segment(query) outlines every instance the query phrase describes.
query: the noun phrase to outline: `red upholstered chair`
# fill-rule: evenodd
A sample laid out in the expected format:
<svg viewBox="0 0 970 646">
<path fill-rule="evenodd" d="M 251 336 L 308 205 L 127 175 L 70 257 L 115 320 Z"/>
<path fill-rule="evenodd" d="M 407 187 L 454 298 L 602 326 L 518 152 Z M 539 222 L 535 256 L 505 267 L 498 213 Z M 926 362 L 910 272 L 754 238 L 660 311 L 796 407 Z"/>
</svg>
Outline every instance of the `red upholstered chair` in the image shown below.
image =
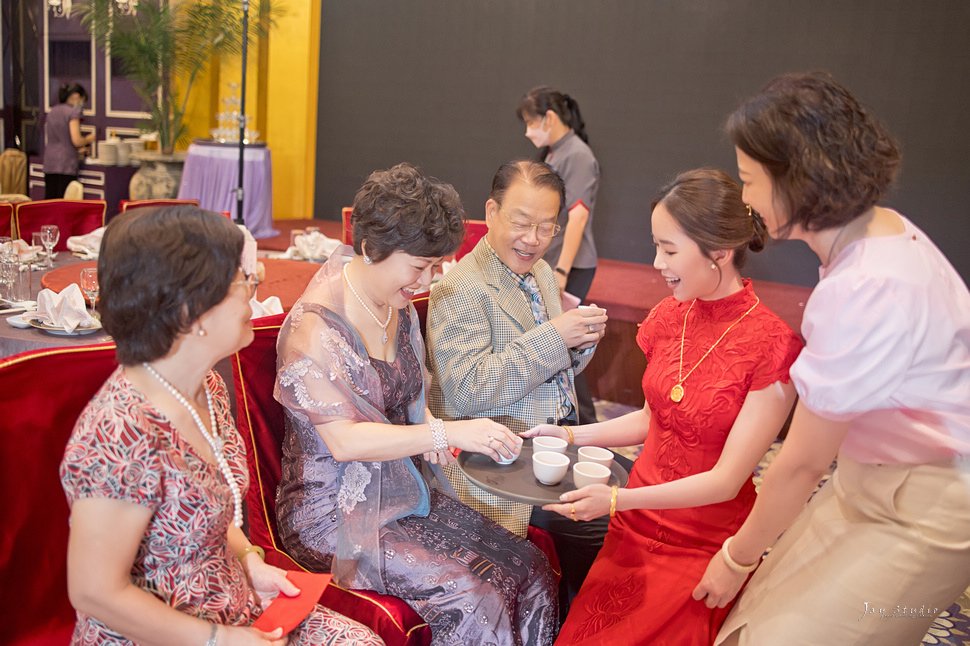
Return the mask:
<svg viewBox="0 0 970 646">
<path fill-rule="evenodd" d="M 81 411 L 116 367 L 114 343 L 90 346 L 68 347 L 27 352 L 0 360 L 0 432 L 4 449 L 0 454 L 0 486 L 5 493 L 0 509 L 0 601 L 4 616 L 0 630 L 0 643 L 19 646 L 37 645 L 52 646 L 69 644 L 76 616 L 68 598 L 66 581 L 69 508 L 60 484 L 58 470 L 66 442 Z"/>
<path fill-rule="evenodd" d="M 353 245 L 353 231 L 351 223 L 352 209 L 351 207 L 343 207 L 341 210 L 341 243 L 348 245 Z"/>
<path fill-rule="evenodd" d="M 487 225 L 485 220 L 465 220 L 465 236 L 461 245 L 455 254 L 455 259 L 460 260 L 463 256 L 472 251 L 479 241 L 487 232 Z"/>
<path fill-rule="evenodd" d="M 58 225 L 60 231 L 60 237 L 54 249 L 58 251 L 67 250 L 67 237 L 89 233 L 105 224 L 106 201 L 102 200 L 70 200 L 57 199 L 22 202 L 16 205 L 14 215 L 16 231 L 19 237 L 29 243 L 33 232 L 40 231 L 42 226 L 48 224 Z"/>
<path fill-rule="evenodd" d="M 419 321 L 421 333 L 423 338 L 427 337 L 426 332 L 428 308 L 429 304 L 430 292 L 417 295 L 412 299 L 412 304 L 414 305 Z"/>
<path fill-rule="evenodd" d="M 178 205 L 188 205 L 199 206 L 199 199 L 144 199 L 142 200 L 120 200 L 119 205 L 120 213 L 124 213 L 131 209 L 145 207 L 169 206 Z"/>
<path fill-rule="evenodd" d="M 284 410 L 272 395 L 276 372 L 276 341 L 285 315 L 281 314 L 254 320 L 255 339 L 252 344 L 235 354 L 232 359 L 237 406 L 238 426 L 247 447 L 251 482 L 246 497 L 249 540 L 265 549 L 267 562 L 286 569 L 301 568 L 283 550 L 276 528 L 276 491 L 281 473 L 281 459 L 284 430 Z M 379 634 L 389 646 L 415 646 L 429 644 L 431 640 L 431 629 L 412 608 L 398 598 L 364 590 L 348 590 L 331 582 L 320 599 L 324 605 L 369 626 Z"/>
<path fill-rule="evenodd" d="M 13 218 L 14 208 L 14 204 L 5 202 L 0 204 L 0 236 L 14 237 L 14 223 Z"/>
</svg>

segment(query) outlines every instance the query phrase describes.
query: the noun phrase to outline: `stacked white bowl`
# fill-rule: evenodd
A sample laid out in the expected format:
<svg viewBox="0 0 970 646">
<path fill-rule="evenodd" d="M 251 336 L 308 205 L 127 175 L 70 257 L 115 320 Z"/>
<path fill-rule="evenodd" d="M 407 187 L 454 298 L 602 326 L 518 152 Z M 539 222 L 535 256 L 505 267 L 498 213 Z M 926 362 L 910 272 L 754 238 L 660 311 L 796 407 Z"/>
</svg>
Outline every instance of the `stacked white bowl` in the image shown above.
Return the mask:
<svg viewBox="0 0 970 646">
<path fill-rule="evenodd" d="M 117 140 L 102 140 L 98 146 L 98 160 L 103 165 L 117 165 L 119 161 L 118 146 Z"/>
</svg>

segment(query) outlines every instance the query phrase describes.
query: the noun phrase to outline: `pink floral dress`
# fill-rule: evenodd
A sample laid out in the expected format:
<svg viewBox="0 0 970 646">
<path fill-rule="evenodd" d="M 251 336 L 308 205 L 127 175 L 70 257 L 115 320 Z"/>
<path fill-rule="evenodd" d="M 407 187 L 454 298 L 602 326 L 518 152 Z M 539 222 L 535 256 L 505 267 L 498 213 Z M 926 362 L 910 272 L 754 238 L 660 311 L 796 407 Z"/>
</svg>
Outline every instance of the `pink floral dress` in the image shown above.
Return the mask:
<svg viewBox="0 0 970 646">
<path fill-rule="evenodd" d="M 241 565 L 228 546 L 227 531 L 233 515 L 232 495 L 218 468 L 200 457 L 165 418 L 127 379 L 121 367 L 107 381 L 83 411 L 68 442 L 59 473 L 69 504 L 83 498 L 105 498 L 124 501 L 149 508 L 154 511 L 130 570 L 132 582 L 181 612 L 223 625 L 249 625 L 262 612 Z M 320 605 L 290 636 L 290 644 L 383 643 L 368 628 Z M 214 371 L 206 378 L 213 397 L 217 423 L 225 443 L 225 456 L 244 493 L 248 484 L 245 450 L 231 417 L 225 384 Z M 127 644 L 131 642 L 93 617 L 78 611 L 72 644 Z"/>
</svg>

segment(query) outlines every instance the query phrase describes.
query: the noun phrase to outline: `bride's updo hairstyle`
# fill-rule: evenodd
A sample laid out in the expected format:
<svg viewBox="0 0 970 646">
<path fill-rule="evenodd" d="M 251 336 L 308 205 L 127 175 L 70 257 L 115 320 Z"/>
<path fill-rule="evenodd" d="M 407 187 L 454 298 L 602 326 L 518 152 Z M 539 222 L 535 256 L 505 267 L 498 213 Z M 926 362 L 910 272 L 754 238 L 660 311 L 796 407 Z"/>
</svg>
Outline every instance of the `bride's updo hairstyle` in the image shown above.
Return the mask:
<svg viewBox="0 0 970 646">
<path fill-rule="evenodd" d="M 748 249 L 757 253 L 763 249 L 768 237 L 765 225 L 761 217 L 742 201 L 741 188 L 726 173 L 715 169 L 698 169 L 683 172 L 661 189 L 651 205 L 651 212 L 659 203 L 663 205 L 679 226 L 699 247 L 704 256 L 712 260 L 712 252 L 720 250 L 734 250 L 733 264 L 739 269 L 744 265 Z"/>
</svg>

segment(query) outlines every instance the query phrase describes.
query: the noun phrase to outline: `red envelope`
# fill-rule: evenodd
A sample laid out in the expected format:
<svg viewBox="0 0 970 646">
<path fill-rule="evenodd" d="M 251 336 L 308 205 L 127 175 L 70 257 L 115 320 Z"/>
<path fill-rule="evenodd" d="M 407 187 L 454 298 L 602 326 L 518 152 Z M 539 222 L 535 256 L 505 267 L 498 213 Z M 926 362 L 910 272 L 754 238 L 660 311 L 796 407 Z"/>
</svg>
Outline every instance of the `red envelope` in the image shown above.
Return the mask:
<svg viewBox="0 0 970 646">
<path fill-rule="evenodd" d="M 288 597 L 281 593 L 272 601 L 270 605 L 257 620 L 253 623 L 253 627 L 265 632 L 271 632 L 277 628 L 282 626 L 284 636 L 288 634 L 298 626 L 310 613 L 318 602 L 324 590 L 332 578 L 332 574 L 324 574 L 299 571 L 287 571 L 287 578 L 301 590 L 300 594 L 293 597 Z"/>
</svg>

